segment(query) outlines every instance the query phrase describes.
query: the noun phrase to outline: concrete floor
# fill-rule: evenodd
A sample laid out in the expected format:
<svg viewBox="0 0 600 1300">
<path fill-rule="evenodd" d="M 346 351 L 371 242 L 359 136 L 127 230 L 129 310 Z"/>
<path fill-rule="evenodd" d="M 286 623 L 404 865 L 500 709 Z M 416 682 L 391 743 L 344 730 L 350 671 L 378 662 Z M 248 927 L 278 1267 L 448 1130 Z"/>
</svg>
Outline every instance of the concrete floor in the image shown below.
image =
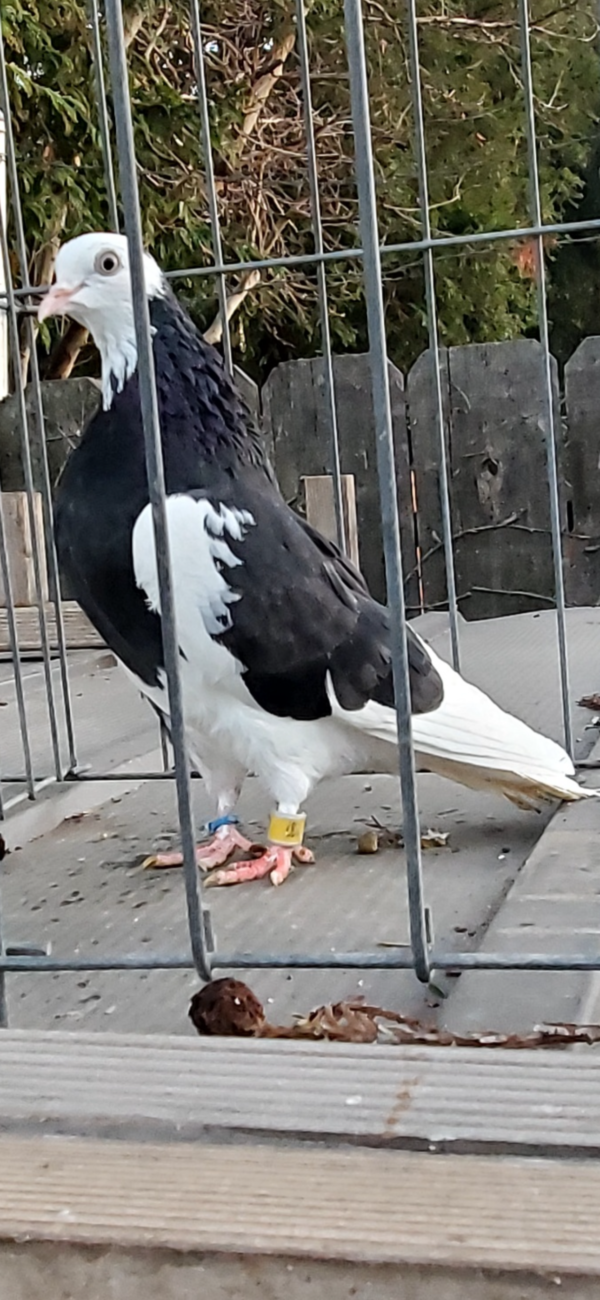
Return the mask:
<svg viewBox="0 0 600 1300">
<path fill-rule="evenodd" d="M 51 943 L 53 955 L 187 951 L 182 872 L 142 872 L 141 861 L 152 846 L 176 842 L 175 792 L 172 781 L 63 787 L 45 794 L 38 807 L 21 805 L 10 814 L 2 831 L 12 851 L 2 866 L 3 935 L 8 943 Z M 600 828 L 600 803 L 561 810 L 546 837 L 561 827 L 560 851 L 538 845 L 549 816 L 525 814 L 493 797 L 483 797 L 429 775 L 418 778 L 422 825 L 450 832 L 448 846 L 424 854 L 425 894 L 433 914 L 436 942 L 449 947 L 492 947 L 594 951 L 600 929 L 600 854 L 594 848 Z M 317 852 L 318 866 L 300 869 L 277 891 L 265 881 L 208 895 L 220 950 L 337 951 L 408 941 L 404 858 L 400 851 L 386 850 L 370 858 L 356 854 L 356 837 L 371 816 L 392 828 L 401 820 L 396 778 L 357 776 L 322 785 L 309 803 L 309 843 Z M 446 998 L 420 986 L 411 972 L 301 971 L 248 971 L 244 976 L 276 1023 L 323 1002 L 353 994 L 460 1029 L 525 1028 L 543 1018 L 590 1018 L 596 1004 L 595 976 L 476 973 L 445 982 Z M 187 1017 L 188 998 L 200 983 L 192 971 L 20 975 L 7 979 L 12 1027 L 192 1033 Z M 547 613 L 462 626 L 463 672 L 526 721 L 560 740 L 562 722 L 556 663 L 554 617 Z M 157 764 L 155 720 L 106 655 L 73 655 L 72 686 L 81 760 L 98 772 Z M 600 640 L 600 610 L 570 610 L 568 616 L 572 702 L 600 687 L 596 648 Z M 26 665 L 26 689 L 37 775 L 50 771 L 44 683 L 39 664 Z M 0 664 L 0 752 L 3 773 L 18 776 L 20 749 L 11 669 Z M 241 808 L 246 823 L 260 839 L 269 807 L 256 781 L 248 781 Z M 596 738 L 590 713 L 574 708 L 577 752 L 585 756 Z M 420 621 L 422 631 L 443 654 L 448 650 L 444 616 L 430 615 Z M 200 782 L 193 786 L 199 823 L 210 813 Z"/>
<path fill-rule="evenodd" d="M 82 766 L 98 771 L 106 771 L 146 752 L 156 744 L 157 728 L 154 716 L 131 686 L 124 674 L 115 670 L 113 656 L 102 652 L 82 651 L 69 655 L 69 682 L 78 760 Z M 25 770 L 23 740 L 18 716 L 13 666 L 6 657 L 0 663 L 0 775 L 3 799 L 6 807 L 23 792 L 24 786 L 10 778 L 23 776 Z M 54 773 L 45 673 L 40 660 L 28 656 L 23 660 L 22 671 L 29 741 L 35 778 L 41 780 Z M 70 767 L 59 665 L 55 659 L 52 665 L 52 681 L 58 724 L 61 758 L 64 772 Z"/>
</svg>

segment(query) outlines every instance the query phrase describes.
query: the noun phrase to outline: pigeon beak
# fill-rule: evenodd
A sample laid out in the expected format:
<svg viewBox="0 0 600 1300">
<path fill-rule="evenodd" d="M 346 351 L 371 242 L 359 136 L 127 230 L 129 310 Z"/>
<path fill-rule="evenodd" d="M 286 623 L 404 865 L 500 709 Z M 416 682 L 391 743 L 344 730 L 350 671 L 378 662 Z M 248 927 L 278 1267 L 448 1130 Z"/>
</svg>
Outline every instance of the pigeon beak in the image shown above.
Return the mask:
<svg viewBox="0 0 600 1300">
<path fill-rule="evenodd" d="M 53 315 L 60 316 L 68 314 L 70 302 L 77 292 L 82 288 L 81 284 L 71 287 L 62 286 L 54 283 L 42 299 L 38 309 L 38 321 L 42 321 Z"/>
</svg>

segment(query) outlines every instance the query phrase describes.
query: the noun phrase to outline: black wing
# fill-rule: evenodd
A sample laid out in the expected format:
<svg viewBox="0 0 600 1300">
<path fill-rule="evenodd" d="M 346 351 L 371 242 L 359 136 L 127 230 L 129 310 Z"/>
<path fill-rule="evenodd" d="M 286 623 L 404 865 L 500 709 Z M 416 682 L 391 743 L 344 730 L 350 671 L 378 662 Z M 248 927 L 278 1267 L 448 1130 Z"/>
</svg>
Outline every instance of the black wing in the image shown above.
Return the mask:
<svg viewBox="0 0 600 1300">
<path fill-rule="evenodd" d="M 371 700 L 394 707 L 389 611 L 372 599 L 361 575 L 332 542 L 325 539 L 287 506 L 266 476 L 245 471 L 225 504 L 250 511 L 256 523 L 246 530 L 242 541 L 228 541 L 241 564 L 227 571 L 227 581 L 240 598 L 230 608 L 232 626 L 217 638 L 243 664 L 245 684 L 258 704 L 272 714 L 312 720 L 331 714 L 326 688 L 326 674 L 330 674 L 336 697 L 343 709 L 356 710 Z M 408 639 L 412 711 L 419 714 L 438 708 L 443 698 L 443 684 L 423 645 L 408 628 Z"/>
</svg>

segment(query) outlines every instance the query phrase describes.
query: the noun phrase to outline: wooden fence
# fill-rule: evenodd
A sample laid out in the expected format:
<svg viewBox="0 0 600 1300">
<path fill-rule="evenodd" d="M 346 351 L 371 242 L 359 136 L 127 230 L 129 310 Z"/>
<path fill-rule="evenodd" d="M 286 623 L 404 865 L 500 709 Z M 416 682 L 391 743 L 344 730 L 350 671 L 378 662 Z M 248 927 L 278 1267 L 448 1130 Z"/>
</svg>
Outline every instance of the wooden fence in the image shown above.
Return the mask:
<svg viewBox="0 0 600 1300">
<path fill-rule="evenodd" d="M 443 392 L 448 438 L 449 473 L 457 584 L 461 613 L 472 620 L 553 606 L 554 587 L 545 442 L 546 432 L 543 352 L 537 341 L 519 340 L 449 349 L 442 353 Z M 425 352 L 406 377 L 389 365 L 397 467 L 397 486 L 409 610 L 445 607 L 446 587 L 440 503 L 439 451 L 431 355 Z M 570 605 L 596 605 L 600 598 L 600 336 L 586 339 L 566 366 L 562 393 L 556 367 L 553 374 L 555 411 L 559 440 L 561 510 L 566 598 Z M 272 372 L 261 394 L 247 377 L 239 375 L 247 400 L 261 413 L 270 452 L 286 499 L 302 510 L 305 506 L 305 478 L 327 474 L 330 464 L 330 437 L 322 360 L 284 362 Z M 360 564 L 374 595 L 385 600 L 375 441 L 368 355 L 345 355 L 333 359 L 343 473 L 353 478 L 357 507 Z M 94 381 L 79 379 L 44 384 L 48 446 L 54 479 L 98 399 Z M 14 397 L 0 403 L 0 485 L 9 492 L 23 488 Z M 37 480 L 39 459 L 34 449 L 34 473 Z"/>
<path fill-rule="evenodd" d="M 447 349 L 442 354 L 443 395 L 447 425 L 450 489 L 457 586 L 462 614 L 470 620 L 545 608 L 555 603 L 547 471 L 543 351 L 535 340 L 520 340 Z M 411 609 L 445 607 L 446 591 L 440 500 L 439 452 L 432 357 L 425 352 L 406 377 L 390 365 L 400 517 L 408 604 Z M 561 510 L 566 598 L 570 605 L 596 605 L 600 598 L 600 336 L 586 339 L 567 365 L 562 395 L 554 366 L 554 406 L 559 438 Z M 282 364 L 272 372 L 262 393 L 263 414 L 279 479 L 288 499 L 301 499 L 301 476 L 324 473 L 328 463 L 328 424 L 322 361 L 306 360 Z M 334 359 L 343 471 L 355 475 L 361 564 L 373 593 L 381 599 L 385 594 L 368 356 L 345 356 Z"/>
</svg>

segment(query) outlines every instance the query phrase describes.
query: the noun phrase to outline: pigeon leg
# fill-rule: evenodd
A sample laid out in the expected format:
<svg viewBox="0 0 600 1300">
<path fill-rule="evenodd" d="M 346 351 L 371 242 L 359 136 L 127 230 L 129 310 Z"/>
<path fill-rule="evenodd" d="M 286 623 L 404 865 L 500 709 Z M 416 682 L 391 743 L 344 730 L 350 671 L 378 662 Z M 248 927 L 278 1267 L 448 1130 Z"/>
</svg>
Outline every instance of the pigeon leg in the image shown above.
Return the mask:
<svg viewBox="0 0 600 1300">
<path fill-rule="evenodd" d="M 210 839 L 196 846 L 196 858 L 199 868 L 204 871 L 224 865 L 236 852 L 251 853 L 254 848 L 252 842 L 244 837 L 237 828 L 239 820 L 233 811 L 239 800 L 245 774 L 244 768 L 231 761 L 220 761 L 203 749 L 198 737 L 192 737 L 192 758 L 203 779 L 207 794 L 216 809 L 216 817 L 207 823 L 205 829 Z M 182 852 L 169 852 L 150 855 L 143 863 L 144 868 L 167 868 L 182 866 Z"/>
<path fill-rule="evenodd" d="M 255 846 L 256 854 L 252 858 L 235 863 L 230 866 L 216 872 L 207 879 L 207 886 L 224 886 L 247 882 L 269 876 L 272 884 L 276 886 L 282 884 L 289 874 L 294 863 L 306 865 L 314 863 L 314 855 L 302 842 L 306 818 L 304 814 L 292 813 L 283 813 L 279 811 L 271 816 L 269 827 L 267 846 L 260 851 L 260 846 Z"/>
</svg>

